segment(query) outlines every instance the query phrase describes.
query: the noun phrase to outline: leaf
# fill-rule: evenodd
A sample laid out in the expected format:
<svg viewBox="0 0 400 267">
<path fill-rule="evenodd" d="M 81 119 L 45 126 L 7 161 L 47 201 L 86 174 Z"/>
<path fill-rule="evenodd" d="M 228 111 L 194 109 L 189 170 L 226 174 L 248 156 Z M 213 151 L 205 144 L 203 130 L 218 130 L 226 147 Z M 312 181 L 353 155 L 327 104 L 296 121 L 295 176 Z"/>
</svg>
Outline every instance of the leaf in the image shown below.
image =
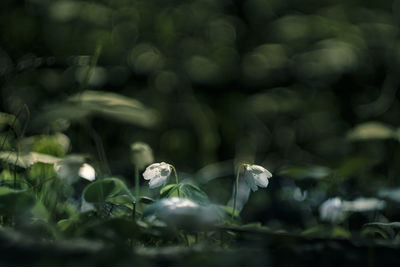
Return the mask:
<svg viewBox="0 0 400 267">
<path fill-rule="evenodd" d="M 363 225 L 363 232 L 362 230 L 363 235 L 369 235 L 372 233 L 377 233 L 386 239 L 395 237 L 397 232 L 400 230 L 400 222 L 383 223 L 381 222 L 371 222 L 373 223 L 368 223 Z"/>
<path fill-rule="evenodd" d="M 179 184 L 171 184 L 164 187 L 160 190 L 160 196 L 163 198 L 169 198 L 180 195 L 179 194 Z"/>
<path fill-rule="evenodd" d="M 283 176 L 287 176 L 291 178 L 300 180 L 305 179 L 312 178 L 310 179 L 320 180 L 326 178 L 331 174 L 331 170 L 328 168 L 321 166 L 314 166 L 310 167 L 289 167 L 284 169 L 279 172 L 279 174 Z"/>
<path fill-rule="evenodd" d="M 147 204 L 151 204 L 155 202 L 155 200 L 149 197 L 142 196 L 141 198 L 140 196 L 139 202 L 142 203 Z"/>
<path fill-rule="evenodd" d="M 60 158 L 44 154 L 34 152 L 24 153 L 18 153 L 10 151 L 4 151 L 0 152 L 0 159 L 8 163 L 9 164 L 15 165 L 24 168 L 28 168 L 34 164 L 37 163 L 53 164 L 61 160 Z"/>
<path fill-rule="evenodd" d="M 134 99 L 114 93 L 107 92 L 86 90 L 69 98 L 66 102 L 48 106 L 45 112 L 35 122 L 41 125 L 42 121 L 46 122 L 53 121 L 57 119 L 65 119 L 71 121 L 78 121 L 91 116 L 96 116 L 107 117 L 111 119 L 145 127 L 151 127 L 155 126 L 158 120 L 155 112 L 146 107 L 140 102 Z"/>
<path fill-rule="evenodd" d="M 85 187 L 83 192 L 84 198 L 87 202 L 94 203 L 111 202 L 109 203 L 118 202 L 118 204 L 123 204 L 120 202 L 125 201 L 124 205 L 125 204 L 131 203 L 136 203 L 136 199 L 127 187 L 124 182 L 119 179 L 115 178 L 105 178 L 107 179 L 100 180 L 92 183 Z M 115 198 L 122 195 L 126 197 L 120 198 Z"/>
<path fill-rule="evenodd" d="M 189 184 L 171 184 L 164 187 L 160 190 L 160 196 L 169 198 L 174 197 L 188 198 L 198 203 L 203 205 L 208 204 L 209 201 L 206 193 L 196 186 Z"/>
<path fill-rule="evenodd" d="M 118 195 L 118 196 L 107 198 L 107 202 L 110 203 L 118 205 L 123 205 L 130 209 L 133 209 L 133 203 L 131 199 L 128 195 Z"/>
<path fill-rule="evenodd" d="M 46 221 L 46 222 L 49 220 L 50 216 L 49 212 L 40 200 L 36 200 L 35 204 L 32 209 L 31 212 L 34 218 Z"/>
<path fill-rule="evenodd" d="M 181 184 L 179 188 L 181 196 L 182 197 L 190 199 L 200 204 L 207 204 L 209 201 L 207 194 L 201 190 L 201 189 L 196 186 L 189 184 Z"/>
<path fill-rule="evenodd" d="M 76 219 L 63 219 L 57 222 L 57 227 L 63 232 L 67 231 L 67 229 L 69 229 L 76 221 Z"/>
<path fill-rule="evenodd" d="M 348 132 L 347 137 L 350 140 L 357 141 L 361 141 L 375 139 L 382 139 L 380 140 L 394 138 L 396 137 L 396 133 L 394 129 L 392 127 L 382 123 L 378 122 L 367 122 L 358 125 Z"/>
</svg>

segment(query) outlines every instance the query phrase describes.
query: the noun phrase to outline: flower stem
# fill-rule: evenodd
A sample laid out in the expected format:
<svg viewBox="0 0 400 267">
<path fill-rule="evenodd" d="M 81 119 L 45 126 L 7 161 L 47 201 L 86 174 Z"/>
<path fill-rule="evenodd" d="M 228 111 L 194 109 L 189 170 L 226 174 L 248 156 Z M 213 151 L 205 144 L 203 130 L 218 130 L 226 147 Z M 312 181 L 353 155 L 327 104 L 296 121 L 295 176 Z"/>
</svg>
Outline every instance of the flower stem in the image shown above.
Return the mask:
<svg viewBox="0 0 400 267">
<path fill-rule="evenodd" d="M 169 165 L 171 168 L 173 172 L 175 177 L 176 183 L 178 186 L 179 182 L 177 172 L 174 166 L 170 164 Z M 178 197 L 180 197 L 180 192 L 178 187 Z"/>
<path fill-rule="evenodd" d="M 135 192 L 136 198 L 138 198 L 139 200 L 140 188 L 139 172 L 139 170 L 137 166 L 136 165 L 135 168 Z"/>
<path fill-rule="evenodd" d="M 238 186 L 239 182 L 240 172 L 241 168 L 246 164 L 240 164 L 237 169 L 236 179 L 234 189 L 234 200 L 232 214 L 232 220 L 233 220 L 235 215 L 237 202 Z"/>
<path fill-rule="evenodd" d="M 176 180 L 176 184 L 180 183 L 179 182 L 177 172 L 174 166 L 170 164 L 169 165 L 171 168 L 174 174 Z"/>
</svg>

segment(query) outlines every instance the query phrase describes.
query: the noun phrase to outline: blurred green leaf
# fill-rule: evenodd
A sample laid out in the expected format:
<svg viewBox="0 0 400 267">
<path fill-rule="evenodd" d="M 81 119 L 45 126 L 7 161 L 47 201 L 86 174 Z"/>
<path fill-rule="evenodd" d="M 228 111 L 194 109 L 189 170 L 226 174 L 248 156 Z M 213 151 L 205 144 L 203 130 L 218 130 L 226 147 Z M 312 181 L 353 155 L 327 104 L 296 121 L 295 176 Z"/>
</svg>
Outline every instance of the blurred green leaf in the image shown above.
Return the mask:
<svg viewBox="0 0 400 267">
<path fill-rule="evenodd" d="M 386 239 L 391 239 L 395 238 L 397 232 L 398 233 L 400 229 L 400 222 L 392 222 L 388 223 L 376 222 L 371 222 L 373 223 L 368 223 L 363 225 L 362 234 L 365 236 L 370 236 L 374 234 L 378 234 L 382 237 Z"/>
<path fill-rule="evenodd" d="M 92 91 L 88 90 L 70 97 L 66 102 L 53 105 L 48 107 L 42 115 L 38 117 L 37 123 L 41 123 L 41 121 L 50 122 L 60 118 L 72 121 L 79 121 L 83 119 L 94 115 L 95 116 L 105 117 L 128 123 L 145 127 L 151 127 L 155 126 L 158 120 L 155 112 L 146 107 L 140 102 L 134 99 L 114 93 L 98 91 Z"/>
<path fill-rule="evenodd" d="M 19 153 L 8 151 L 1 151 L 0 154 L 0 159 L 8 163 L 9 164 L 15 165 L 24 168 L 28 168 L 34 164 L 37 163 L 53 164 L 61 160 L 60 158 L 44 154 L 34 152 L 24 153 Z"/>
<path fill-rule="evenodd" d="M 40 200 L 36 200 L 35 204 L 32 209 L 31 211 L 33 216 L 35 219 L 39 219 L 47 222 L 49 220 L 50 216 L 50 215 L 47 209 Z"/>
<path fill-rule="evenodd" d="M 331 174 L 331 170 L 328 168 L 320 166 L 312 166 L 310 167 L 289 167 L 282 169 L 279 173 L 279 175 L 286 176 L 287 176 L 293 179 L 299 179 L 297 180 L 305 179 L 309 179 L 309 178 L 318 180 L 326 178 Z"/>
<path fill-rule="evenodd" d="M 147 204 L 151 204 L 155 202 L 155 200 L 149 197 L 146 197 L 142 196 L 141 198 L 140 196 L 139 202 L 142 203 Z"/>
<path fill-rule="evenodd" d="M 375 139 L 381 139 L 381 140 L 385 139 L 396 138 L 396 132 L 394 128 L 383 123 L 379 122 L 367 122 L 358 125 L 348 132 L 347 137 L 349 139 L 355 141 L 363 141 Z"/>
<path fill-rule="evenodd" d="M 161 197 L 165 197 L 169 198 L 174 197 L 178 197 L 187 198 L 192 200 L 200 204 L 205 204 L 209 203 L 208 197 L 206 193 L 196 186 L 189 184 L 172 184 L 164 187 L 160 190 L 160 193 Z"/>
</svg>

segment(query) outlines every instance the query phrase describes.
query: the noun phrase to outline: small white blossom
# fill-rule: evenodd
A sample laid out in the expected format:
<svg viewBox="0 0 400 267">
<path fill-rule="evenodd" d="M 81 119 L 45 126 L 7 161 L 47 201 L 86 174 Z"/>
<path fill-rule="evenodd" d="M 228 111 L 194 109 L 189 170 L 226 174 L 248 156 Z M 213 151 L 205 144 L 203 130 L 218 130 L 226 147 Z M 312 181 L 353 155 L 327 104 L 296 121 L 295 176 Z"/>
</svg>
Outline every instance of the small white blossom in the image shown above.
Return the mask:
<svg viewBox="0 0 400 267">
<path fill-rule="evenodd" d="M 146 219 L 150 219 L 154 216 L 169 225 L 188 230 L 195 230 L 206 229 L 212 226 L 220 220 L 219 210 L 215 206 L 211 205 L 204 206 L 200 205 L 189 199 L 183 198 L 174 197 L 162 199 L 148 206 L 144 212 L 144 216 Z"/>
<path fill-rule="evenodd" d="M 145 180 L 149 180 L 149 188 L 151 189 L 163 186 L 167 183 L 167 180 L 171 173 L 171 168 L 170 164 L 163 162 L 159 163 L 155 163 L 148 166 L 143 174 L 143 176 Z"/>
<path fill-rule="evenodd" d="M 147 166 L 152 163 L 153 163 L 154 159 L 153 155 L 152 150 L 148 144 L 141 142 L 136 142 L 131 145 L 131 158 L 134 165 L 140 170 L 142 170 Z"/>
<path fill-rule="evenodd" d="M 69 184 L 73 184 L 79 181 L 80 177 L 89 181 L 94 181 L 96 177 L 96 173 L 94 169 L 90 164 L 84 163 L 84 159 L 80 156 L 76 156 L 72 155 L 74 156 L 69 156 L 59 161 L 54 164 L 54 169 L 58 177 L 62 179 Z"/>
<path fill-rule="evenodd" d="M 244 176 L 245 180 L 254 193 L 258 188 L 259 187 L 263 187 L 263 188 L 267 187 L 269 183 L 268 179 L 272 177 L 272 175 L 268 170 L 261 166 L 257 165 L 250 165 L 246 164 L 245 167 L 245 171 Z"/>
<path fill-rule="evenodd" d="M 327 200 L 320 205 L 319 210 L 321 220 L 326 221 L 333 223 L 341 222 L 345 217 L 344 214 L 343 202 L 340 198 L 336 197 Z"/>
<path fill-rule="evenodd" d="M 350 212 L 366 212 L 384 209 L 386 205 L 385 201 L 373 198 L 358 198 L 352 201 L 347 201 L 341 200 L 338 196 L 327 200 L 321 204 L 319 209 L 320 215 L 321 220 L 326 221 L 333 223 L 337 223 L 342 221 L 346 218 L 346 214 Z"/>
<path fill-rule="evenodd" d="M 386 203 L 385 201 L 374 198 L 365 198 L 361 197 L 351 201 L 344 201 L 344 209 L 348 211 L 359 212 L 365 212 L 377 210 L 382 210 L 386 207 Z"/>
<path fill-rule="evenodd" d="M 94 168 L 90 165 L 86 163 L 84 163 L 80 168 L 78 172 L 78 175 L 83 178 L 89 181 L 94 181 L 96 176 L 96 174 Z"/>
</svg>

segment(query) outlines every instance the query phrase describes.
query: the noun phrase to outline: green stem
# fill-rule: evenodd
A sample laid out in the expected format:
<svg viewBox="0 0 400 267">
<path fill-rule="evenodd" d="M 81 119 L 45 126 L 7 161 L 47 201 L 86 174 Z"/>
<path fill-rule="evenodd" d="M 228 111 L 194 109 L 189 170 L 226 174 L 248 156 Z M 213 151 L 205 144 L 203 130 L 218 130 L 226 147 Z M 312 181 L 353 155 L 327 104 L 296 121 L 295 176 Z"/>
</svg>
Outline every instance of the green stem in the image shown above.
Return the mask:
<svg viewBox="0 0 400 267">
<path fill-rule="evenodd" d="M 171 168 L 173 172 L 175 177 L 176 183 L 178 186 L 179 182 L 177 172 L 174 166 L 170 164 L 169 165 Z M 178 197 L 180 197 L 180 193 L 178 189 Z"/>
<path fill-rule="evenodd" d="M 137 199 L 139 199 L 140 189 L 139 171 L 139 170 L 136 165 L 134 169 L 135 171 L 135 195 Z"/>
<path fill-rule="evenodd" d="M 236 179 L 234 189 L 234 200 L 232 214 L 232 221 L 234 218 L 236 209 L 237 201 L 238 188 L 240 173 L 240 169 L 246 164 L 240 164 L 237 169 Z"/>
</svg>

